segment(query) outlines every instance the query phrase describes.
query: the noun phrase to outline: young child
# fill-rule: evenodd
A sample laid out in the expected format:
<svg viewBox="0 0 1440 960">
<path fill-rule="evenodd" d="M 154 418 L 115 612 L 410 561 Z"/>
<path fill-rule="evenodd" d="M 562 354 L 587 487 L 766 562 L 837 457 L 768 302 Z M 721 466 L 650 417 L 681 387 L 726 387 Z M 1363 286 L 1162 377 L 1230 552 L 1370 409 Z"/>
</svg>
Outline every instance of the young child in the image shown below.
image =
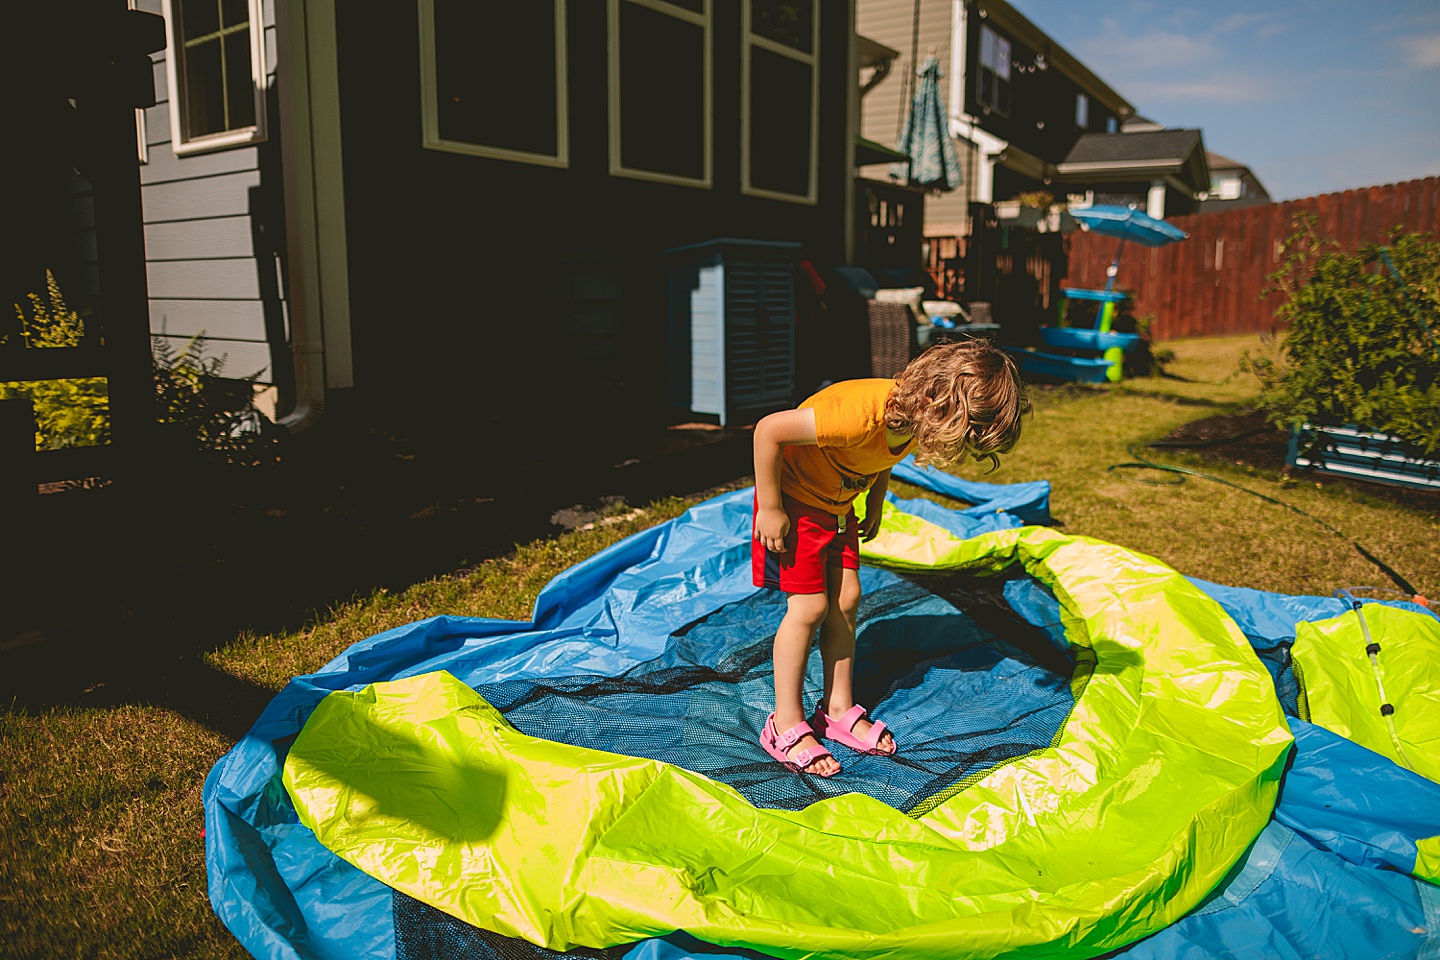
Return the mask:
<svg viewBox="0 0 1440 960">
<path fill-rule="evenodd" d="M 752 556 L 754 584 L 786 592 L 787 609 L 774 639 L 775 707 L 759 738 L 768 753 L 790 769 L 830 778 L 842 768 L 818 739 L 833 740 L 862 753 L 892 755 L 898 746 L 883 722 L 867 720 L 867 711 L 853 701 L 852 687 L 856 616 L 861 595 L 858 567 L 859 540 L 876 536 L 891 468 L 913 451 L 919 463 L 948 464 L 970 455 L 998 467 L 998 454 L 1010 451 L 1018 440 L 1026 401 L 1013 360 L 985 339 L 936 345 L 911 362 L 897 378 L 846 380 L 823 389 L 794 409 L 771 414 L 758 423 L 753 434 L 756 486 Z M 802 702 L 802 686 L 811 643 L 818 627 L 825 691 L 807 724 Z M 867 489 L 865 519 L 858 524 L 852 502 Z"/>
</svg>

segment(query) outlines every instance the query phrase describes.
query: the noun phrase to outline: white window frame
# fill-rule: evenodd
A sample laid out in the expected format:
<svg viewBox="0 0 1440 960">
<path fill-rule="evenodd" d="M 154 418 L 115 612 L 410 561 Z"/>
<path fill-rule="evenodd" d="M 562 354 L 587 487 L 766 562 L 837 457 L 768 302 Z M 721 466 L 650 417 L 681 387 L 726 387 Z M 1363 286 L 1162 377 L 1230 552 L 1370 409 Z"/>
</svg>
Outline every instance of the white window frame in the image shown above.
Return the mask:
<svg viewBox="0 0 1440 960">
<path fill-rule="evenodd" d="M 740 0 L 742 8 L 741 53 L 741 193 L 745 195 L 811 205 L 818 203 L 818 177 L 820 57 L 820 20 L 822 3 L 818 0 L 811 0 L 813 9 L 811 50 L 809 54 L 752 32 L 751 0 Z M 751 51 L 755 46 L 809 65 L 811 70 L 810 139 L 810 163 L 807 194 L 801 195 L 754 187 L 751 182 Z"/>
<path fill-rule="evenodd" d="M 267 139 L 266 95 L 269 79 L 266 71 L 265 44 L 264 0 L 248 0 L 251 68 L 255 101 L 255 121 L 253 125 L 191 139 L 186 128 L 184 101 L 186 94 L 181 82 L 180 61 L 185 55 L 177 0 L 162 0 L 162 11 L 167 27 L 167 49 L 165 53 L 168 105 L 171 130 L 171 151 L 177 156 L 187 156 L 261 142 Z"/>
<path fill-rule="evenodd" d="M 553 0 L 555 29 L 556 152 L 552 155 L 445 139 L 439 133 L 438 103 L 437 98 L 434 0 L 419 0 L 421 90 L 422 94 L 423 148 L 563 169 L 569 168 L 566 0 Z M 544 0 L 513 0 L 513 2 L 537 3 Z"/>
<path fill-rule="evenodd" d="M 699 14 L 660 0 L 607 0 L 608 42 L 607 60 L 609 171 L 610 175 L 711 190 L 713 184 L 713 133 L 712 0 L 703 0 L 703 12 Z M 622 161 L 621 98 L 620 79 L 620 7 L 621 3 L 630 3 L 701 27 L 703 32 L 703 104 L 703 175 L 696 178 L 626 167 Z"/>
<path fill-rule="evenodd" d="M 148 152 L 148 130 L 144 107 L 135 109 L 136 133 L 137 148 L 136 150 L 138 163 L 142 165 L 148 164 L 149 157 Z M 127 10 L 136 10 L 136 0 L 127 0 Z"/>
<path fill-rule="evenodd" d="M 149 163 L 149 154 L 147 141 L 148 137 L 148 131 L 144 108 L 137 108 L 135 112 L 137 148 L 136 152 L 138 163 L 145 165 Z"/>
<path fill-rule="evenodd" d="M 1076 97 L 1076 104 L 1075 119 L 1076 125 L 1081 131 L 1088 130 L 1090 115 L 1089 111 L 1090 103 L 1088 95 L 1083 92 L 1077 92 Z"/>
</svg>

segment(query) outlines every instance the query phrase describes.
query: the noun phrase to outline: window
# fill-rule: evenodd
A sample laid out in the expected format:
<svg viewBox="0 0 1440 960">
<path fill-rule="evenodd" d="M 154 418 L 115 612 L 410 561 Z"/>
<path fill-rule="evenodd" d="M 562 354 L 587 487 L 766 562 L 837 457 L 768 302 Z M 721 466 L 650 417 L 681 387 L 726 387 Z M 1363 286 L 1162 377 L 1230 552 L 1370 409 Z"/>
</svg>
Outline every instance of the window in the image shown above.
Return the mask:
<svg viewBox="0 0 1440 960">
<path fill-rule="evenodd" d="M 811 204 L 817 201 L 819 7 L 813 0 L 786 3 L 779 0 L 745 0 L 742 7 L 742 104 L 741 189 L 744 194 Z"/>
<path fill-rule="evenodd" d="M 562 168 L 568 167 L 568 136 L 565 8 L 563 0 L 528 0 L 524 3 L 501 0 L 420 0 L 423 142 L 426 148 Z"/>
<path fill-rule="evenodd" d="M 166 56 L 173 152 L 181 155 L 265 140 L 264 90 L 265 78 L 263 23 L 261 0 L 164 0 L 163 9 L 170 37 Z"/>
<path fill-rule="evenodd" d="M 1212 199 L 1232 200 L 1241 198 L 1243 194 L 1241 179 L 1238 175 L 1230 174 L 1212 176 L 1209 193 Z"/>
<path fill-rule="evenodd" d="M 993 112 L 1005 116 L 1009 115 L 1011 103 L 1011 43 L 988 26 L 981 25 L 977 99 L 983 112 L 988 113 Z"/>
<path fill-rule="evenodd" d="M 1087 129 L 1089 124 L 1089 103 L 1088 96 L 1083 93 L 1078 93 L 1076 97 L 1076 103 L 1075 118 L 1076 126 L 1083 130 Z"/>
<path fill-rule="evenodd" d="M 707 188 L 711 186 L 712 97 L 710 0 L 609 0 L 609 144 L 610 172 L 615 175 Z"/>
</svg>

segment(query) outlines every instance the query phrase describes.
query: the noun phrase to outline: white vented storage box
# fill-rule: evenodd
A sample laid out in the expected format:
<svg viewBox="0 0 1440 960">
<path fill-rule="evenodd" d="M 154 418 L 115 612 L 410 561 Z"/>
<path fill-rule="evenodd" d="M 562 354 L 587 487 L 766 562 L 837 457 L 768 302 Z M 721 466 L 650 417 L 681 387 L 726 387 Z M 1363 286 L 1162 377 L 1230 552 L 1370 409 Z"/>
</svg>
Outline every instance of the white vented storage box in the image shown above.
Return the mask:
<svg viewBox="0 0 1440 960">
<path fill-rule="evenodd" d="M 719 239 L 668 251 L 671 405 L 699 416 L 715 416 L 721 425 L 743 424 L 793 404 L 795 356 L 795 258 L 799 243 L 729 239 Z"/>
</svg>

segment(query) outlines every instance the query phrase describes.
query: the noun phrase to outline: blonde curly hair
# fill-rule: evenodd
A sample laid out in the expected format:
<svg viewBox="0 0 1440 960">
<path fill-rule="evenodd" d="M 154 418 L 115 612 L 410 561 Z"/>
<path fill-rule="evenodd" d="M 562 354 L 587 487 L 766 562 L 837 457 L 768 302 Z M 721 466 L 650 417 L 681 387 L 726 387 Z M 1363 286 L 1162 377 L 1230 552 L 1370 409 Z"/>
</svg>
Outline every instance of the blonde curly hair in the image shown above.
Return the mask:
<svg viewBox="0 0 1440 960">
<path fill-rule="evenodd" d="M 986 340 L 977 339 L 935 345 L 916 358 L 900 373 L 885 405 L 886 427 L 897 434 L 914 436 L 917 443 L 916 462 L 940 466 L 956 462 L 968 455 L 977 460 L 989 460 L 992 470 L 999 466 L 999 454 L 1011 451 L 1020 437 L 1023 415 L 1031 409 L 1013 359 Z"/>
</svg>

